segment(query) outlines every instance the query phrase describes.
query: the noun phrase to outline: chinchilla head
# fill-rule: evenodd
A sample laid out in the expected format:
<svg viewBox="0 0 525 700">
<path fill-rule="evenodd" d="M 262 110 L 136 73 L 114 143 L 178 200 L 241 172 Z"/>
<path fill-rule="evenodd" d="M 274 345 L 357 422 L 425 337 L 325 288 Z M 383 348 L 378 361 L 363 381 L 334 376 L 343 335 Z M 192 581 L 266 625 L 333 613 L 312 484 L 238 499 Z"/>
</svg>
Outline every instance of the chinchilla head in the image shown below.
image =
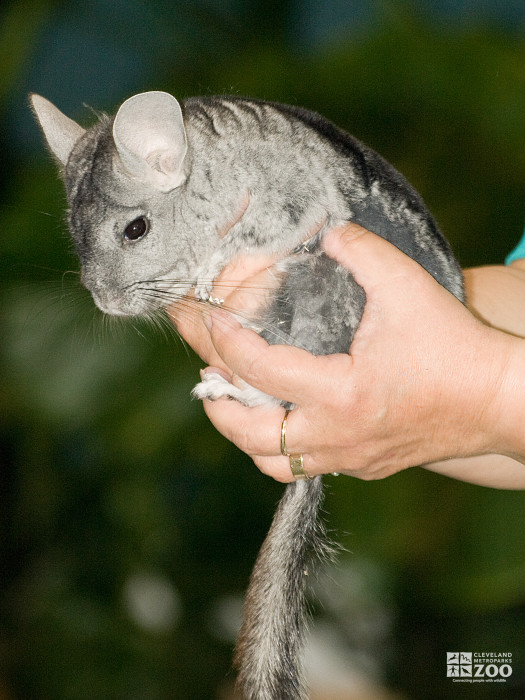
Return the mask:
<svg viewBox="0 0 525 700">
<path fill-rule="evenodd" d="M 190 167 L 187 141 L 181 108 L 176 99 L 167 93 L 154 91 L 136 95 L 124 102 L 113 119 L 103 115 L 94 126 L 85 129 L 66 116 L 47 100 L 37 95 L 31 95 L 32 106 L 51 150 L 58 162 L 64 179 L 69 209 L 69 228 L 82 265 L 82 281 L 92 294 L 97 306 L 105 312 L 120 315 L 145 314 L 165 304 L 165 293 L 177 279 L 177 291 L 170 296 L 187 292 L 198 260 L 203 254 L 195 240 L 179 226 L 175 232 L 174 218 L 181 207 Z"/>
</svg>

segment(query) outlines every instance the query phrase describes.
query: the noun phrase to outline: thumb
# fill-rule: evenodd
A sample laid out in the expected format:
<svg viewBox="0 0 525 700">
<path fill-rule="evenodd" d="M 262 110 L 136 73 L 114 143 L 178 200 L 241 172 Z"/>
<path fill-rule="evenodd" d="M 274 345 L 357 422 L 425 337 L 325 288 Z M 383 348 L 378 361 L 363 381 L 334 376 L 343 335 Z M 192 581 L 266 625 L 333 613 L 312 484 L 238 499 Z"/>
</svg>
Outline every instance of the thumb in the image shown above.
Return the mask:
<svg viewBox="0 0 525 700">
<path fill-rule="evenodd" d="M 389 242 L 359 225 L 351 222 L 346 226 L 329 231 L 323 239 L 323 248 L 329 256 L 351 271 L 357 281 L 368 293 L 375 288 L 391 285 L 393 281 L 412 277 L 420 272 L 426 274 L 421 266 Z"/>
</svg>

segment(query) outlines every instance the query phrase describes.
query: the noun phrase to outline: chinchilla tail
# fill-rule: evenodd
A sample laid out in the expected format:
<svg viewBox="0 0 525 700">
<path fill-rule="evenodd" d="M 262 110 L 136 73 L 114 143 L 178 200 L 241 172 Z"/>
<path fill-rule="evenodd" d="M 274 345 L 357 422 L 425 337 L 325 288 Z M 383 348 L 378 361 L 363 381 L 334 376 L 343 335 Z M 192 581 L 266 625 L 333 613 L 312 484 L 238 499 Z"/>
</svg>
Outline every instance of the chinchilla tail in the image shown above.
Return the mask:
<svg viewBox="0 0 525 700">
<path fill-rule="evenodd" d="M 289 484 L 279 505 L 267 536 L 262 546 L 251 577 L 244 606 L 244 619 L 235 655 L 235 664 L 239 671 L 238 686 L 243 700 L 306 700 L 307 694 L 300 661 L 306 626 L 306 583 L 310 566 L 318 559 L 330 558 L 332 551 L 319 517 L 319 511 L 323 496 L 322 478 L 318 477 L 312 480 L 301 480 Z"/>
</svg>

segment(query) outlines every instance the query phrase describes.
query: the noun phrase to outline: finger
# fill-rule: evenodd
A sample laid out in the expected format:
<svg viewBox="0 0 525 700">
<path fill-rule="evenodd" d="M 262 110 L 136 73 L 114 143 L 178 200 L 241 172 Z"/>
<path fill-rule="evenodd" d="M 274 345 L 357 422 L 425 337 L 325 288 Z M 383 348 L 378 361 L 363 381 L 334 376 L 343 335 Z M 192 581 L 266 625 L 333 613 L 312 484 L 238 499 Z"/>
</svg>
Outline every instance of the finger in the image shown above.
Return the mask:
<svg viewBox="0 0 525 700">
<path fill-rule="evenodd" d="M 225 370 L 227 369 L 222 360 L 216 351 L 202 317 L 202 309 L 201 305 L 196 306 L 198 302 L 188 303 L 186 299 L 183 299 L 178 302 L 170 306 L 167 310 L 168 314 L 181 336 L 191 347 L 207 364 L 211 365 L 218 366 Z"/>
<path fill-rule="evenodd" d="M 248 279 L 242 282 L 242 285 L 230 291 L 229 295 L 225 297 L 221 292 L 219 284 L 216 289 L 219 298 L 224 299 L 224 303 L 221 304 L 221 308 L 237 315 L 242 319 L 249 321 L 255 318 L 259 315 L 260 310 L 269 306 L 273 290 L 277 288 L 281 283 L 281 276 L 270 267 L 262 270 Z"/>
<path fill-rule="evenodd" d="M 265 255 L 253 255 L 236 258 L 233 262 L 228 264 L 219 277 L 214 287 L 213 295 L 225 300 L 226 306 L 229 310 L 242 311 L 247 315 L 258 309 L 266 301 L 270 291 L 279 285 L 279 278 L 271 268 L 276 259 Z"/>
<path fill-rule="evenodd" d="M 300 409 L 295 409 L 286 413 L 286 423 L 284 427 L 284 436 L 282 436 L 284 411 L 280 406 L 263 406 L 247 407 L 236 401 L 222 399 L 214 401 L 204 401 L 204 410 L 216 429 L 250 456 L 276 456 L 281 454 L 281 445 L 287 455 L 313 450 L 318 446 L 319 438 L 313 435 L 312 429 L 305 420 Z M 229 379 L 224 373 L 219 372 L 224 378 Z M 214 367 L 205 371 L 217 371 Z"/>
<path fill-rule="evenodd" d="M 265 474 L 281 482 L 289 482 L 295 480 L 290 468 L 289 454 L 301 454 L 303 458 L 304 472 L 310 476 L 315 476 L 324 473 L 337 471 L 338 465 L 328 454 L 324 460 L 315 460 L 308 450 L 309 444 L 308 433 L 305 433 L 300 411 L 293 411 L 288 414 L 285 441 L 287 455 L 281 455 L 281 428 L 285 412 L 280 408 L 256 407 L 248 408 L 235 401 L 222 399 L 215 401 L 203 401 L 204 409 L 209 419 L 221 434 L 251 457 L 258 468 Z"/>
<path fill-rule="evenodd" d="M 390 284 L 396 278 L 415 275 L 419 272 L 427 275 L 421 266 L 391 243 L 379 236 L 354 223 L 350 223 L 346 227 L 330 230 L 323 239 L 322 245 L 327 254 L 352 272 L 357 282 L 364 287 L 366 292 L 371 288 Z"/>
<path fill-rule="evenodd" d="M 276 457 L 280 455 L 281 426 L 284 416 L 284 409 L 278 406 L 272 407 L 264 406 L 248 408 L 236 401 L 225 399 L 220 399 L 216 401 L 204 401 L 203 406 L 208 417 L 218 431 L 243 451 L 251 456 L 255 455 Z"/>
<path fill-rule="evenodd" d="M 289 457 L 283 456 L 274 457 L 254 456 L 252 458 L 255 464 L 263 474 L 267 475 L 280 482 L 287 483 L 294 481 L 295 478 L 291 471 Z M 305 473 L 308 473 L 305 465 L 304 469 Z"/>
<path fill-rule="evenodd" d="M 224 308 L 238 313 L 243 318 L 249 318 L 256 313 L 259 308 L 267 304 L 270 292 L 280 284 L 279 276 L 271 267 L 275 259 L 268 256 L 255 256 L 241 257 L 228 264 L 219 277 L 213 289 L 212 296 L 223 300 Z M 194 299 L 192 289 L 188 294 L 168 308 L 168 314 L 187 343 L 209 364 L 222 364 L 213 346 L 209 334 L 202 321 L 202 314 L 205 307 Z"/>
<path fill-rule="evenodd" d="M 216 401 L 203 401 L 204 409 L 208 417 L 217 430 L 232 443 L 252 458 L 257 467 L 265 474 L 280 482 L 286 483 L 295 480 L 291 471 L 289 456 L 280 455 L 281 435 L 281 427 L 284 413 L 280 406 L 270 410 L 266 407 L 256 407 L 248 408 L 235 401 L 221 399 Z M 305 473 L 314 475 L 314 471 L 308 471 L 309 457 L 305 454 L 303 460 Z"/>
<path fill-rule="evenodd" d="M 208 320 L 213 344 L 225 364 L 249 384 L 279 399 L 288 401 L 299 405 L 309 402 L 310 398 L 322 392 L 331 392 L 333 386 L 339 384 L 337 380 L 351 365 L 351 358 L 347 355 L 314 356 L 303 350 L 295 347 L 279 345 L 270 345 L 254 332 L 243 328 L 230 314 L 218 310 L 212 312 Z"/>
</svg>

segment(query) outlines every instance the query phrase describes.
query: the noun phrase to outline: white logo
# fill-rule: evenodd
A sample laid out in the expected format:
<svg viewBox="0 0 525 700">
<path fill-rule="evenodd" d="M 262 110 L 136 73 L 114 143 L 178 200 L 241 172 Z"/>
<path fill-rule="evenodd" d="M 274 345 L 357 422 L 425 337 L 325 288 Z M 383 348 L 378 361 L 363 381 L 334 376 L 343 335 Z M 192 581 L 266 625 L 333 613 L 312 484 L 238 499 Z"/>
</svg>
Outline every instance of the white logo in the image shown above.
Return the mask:
<svg viewBox="0 0 525 700">
<path fill-rule="evenodd" d="M 512 673 L 512 653 L 508 652 L 447 652 L 446 657 L 446 661 L 447 677 L 451 678 L 453 682 L 475 683 L 478 682 L 506 682 L 506 680 Z"/>
</svg>

